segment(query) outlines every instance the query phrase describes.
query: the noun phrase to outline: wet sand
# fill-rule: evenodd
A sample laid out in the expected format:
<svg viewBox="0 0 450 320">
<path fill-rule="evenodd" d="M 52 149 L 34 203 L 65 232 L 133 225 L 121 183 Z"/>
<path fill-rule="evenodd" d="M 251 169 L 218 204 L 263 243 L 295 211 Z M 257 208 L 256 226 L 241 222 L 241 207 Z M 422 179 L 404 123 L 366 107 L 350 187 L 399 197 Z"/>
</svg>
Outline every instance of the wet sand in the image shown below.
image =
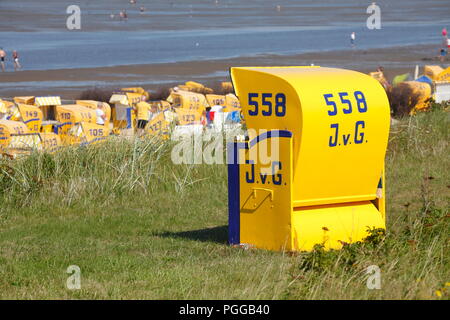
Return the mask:
<svg viewBox="0 0 450 320">
<path fill-rule="evenodd" d="M 411 46 L 371 49 L 365 50 L 355 49 L 351 50 L 308 53 L 288 56 L 266 55 L 219 60 L 123 66 L 92 68 L 66 69 L 39 71 L 24 71 L 0 73 L 0 97 L 10 97 L 22 95 L 59 95 L 66 99 L 73 99 L 78 97 L 82 91 L 96 87 L 112 90 L 127 86 L 141 86 L 150 91 L 182 83 L 189 80 L 197 81 L 208 84 L 220 81 L 229 81 L 228 71 L 230 67 L 243 66 L 255 66 L 316 65 L 351 69 L 366 73 L 373 71 L 380 65 L 384 67 L 386 76 L 390 79 L 397 74 L 409 72 L 413 74 L 416 65 L 439 64 L 437 59 L 438 45 L 417 45 Z"/>
</svg>

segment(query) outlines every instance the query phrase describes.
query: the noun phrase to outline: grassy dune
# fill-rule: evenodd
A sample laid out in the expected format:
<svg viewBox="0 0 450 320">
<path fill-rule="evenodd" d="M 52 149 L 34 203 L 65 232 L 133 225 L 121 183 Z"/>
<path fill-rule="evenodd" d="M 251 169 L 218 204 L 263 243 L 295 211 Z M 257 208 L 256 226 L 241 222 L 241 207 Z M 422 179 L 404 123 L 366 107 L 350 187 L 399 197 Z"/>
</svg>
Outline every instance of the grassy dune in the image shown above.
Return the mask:
<svg viewBox="0 0 450 320">
<path fill-rule="evenodd" d="M 387 198 L 388 226 L 386 236 L 374 233 L 366 242 L 347 246 L 341 251 L 324 252 L 319 247 L 314 252 L 294 254 L 232 248 L 227 245 L 227 174 L 225 165 L 173 165 L 170 159 L 171 144 L 153 141 L 134 141 L 112 140 L 102 145 L 85 148 L 68 148 L 54 155 L 36 154 L 16 161 L 0 160 L 0 298 L 88 299 L 353 299 L 449 299 L 450 288 L 441 290 L 450 279 L 449 238 L 449 114 L 441 110 L 431 112 L 402 120 L 392 128 L 387 159 Z M 377 264 L 381 270 L 381 290 L 369 290 L 366 286 L 366 267 Z M 81 267 L 81 290 L 66 289 L 67 269 L 71 264 Z"/>
</svg>

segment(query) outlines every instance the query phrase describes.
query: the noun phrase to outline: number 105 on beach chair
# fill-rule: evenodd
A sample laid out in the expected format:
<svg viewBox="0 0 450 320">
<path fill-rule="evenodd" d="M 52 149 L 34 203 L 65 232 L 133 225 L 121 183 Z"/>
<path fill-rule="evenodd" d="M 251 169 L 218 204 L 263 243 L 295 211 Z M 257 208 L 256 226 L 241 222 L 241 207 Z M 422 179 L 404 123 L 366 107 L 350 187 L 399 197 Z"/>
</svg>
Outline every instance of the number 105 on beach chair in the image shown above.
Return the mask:
<svg viewBox="0 0 450 320">
<path fill-rule="evenodd" d="M 388 139 L 390 120 L 389 104 L 385 91 L 377 81 L 364 74 L 348 70 L 316 67 L 244 67 L 231 69 L 231 75 L 236 93 L 239 98 L 248 131 L 248 140 L 228 144 L 229 214 L 229 244 L 242 244 L 270 250 L 303 251 L 312 250 L 315 244 L 322 244 L 327 249 L 340 249 L 343 244 L 359 241 L 366 237 L 369 228 L 385 228 L 384 160 Z"/>
</svg>

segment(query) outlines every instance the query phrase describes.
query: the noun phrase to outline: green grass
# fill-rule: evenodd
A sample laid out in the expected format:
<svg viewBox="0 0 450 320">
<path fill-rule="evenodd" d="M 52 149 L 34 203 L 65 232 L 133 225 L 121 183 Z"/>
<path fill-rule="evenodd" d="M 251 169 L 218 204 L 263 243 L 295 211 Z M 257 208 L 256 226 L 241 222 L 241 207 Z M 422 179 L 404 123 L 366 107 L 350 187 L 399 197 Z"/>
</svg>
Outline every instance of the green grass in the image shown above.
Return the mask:
<svg viewBox="0 0 450 320">
<path fill-rule="evenodd" d="M 104 144 L 85 148 L 67 148 L 56 154 L 34 154 L 21 160 L 0 160 L 0 298 L 8 299 L 323 299 L 448 299 L 450 288 L 441 291 L 441 298 L 435 293 L 450 282 L 449 245 L 449 113 L 439 110 L 405 119 L 392 128 L 387 157 L 387 237 L 376 234 L 366 242 L 347 246 L 341 251 L 324 252 L 319 246 L 313 253 L 287 253 L 233 248 L 227 245 L 227 177 L 225 165 L 173 165 L 170 159 L 171 143 L 113 140 Z M 381 269 L 381 290 L 369 290 L 366 286 L 366 267 L 377 264 Z M 67 269 L 71 264 L 81 267 L 81 290 L 66 289 Z"/>
</svg>

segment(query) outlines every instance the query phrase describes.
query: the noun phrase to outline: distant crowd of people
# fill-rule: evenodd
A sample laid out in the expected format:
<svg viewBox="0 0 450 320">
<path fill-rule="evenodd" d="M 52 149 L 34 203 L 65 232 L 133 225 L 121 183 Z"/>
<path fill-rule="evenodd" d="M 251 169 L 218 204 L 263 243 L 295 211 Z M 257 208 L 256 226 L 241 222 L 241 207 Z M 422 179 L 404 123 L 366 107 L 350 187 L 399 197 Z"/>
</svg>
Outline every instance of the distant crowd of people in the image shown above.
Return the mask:
<svg viewBox="0 0 450 320">
<path fill-rule="evenodd" d="M 6 71 L 6 65 L 7 55 L 6 51 L 2 48 L 0 48 L 0 65 L 3 73 L 4 72 Z M 19 62 L 19 55 L 17 51 L 15 49 L 12 53 L 12 59 L 14 66 L 14 71 L 16 71 L 19 69 L 21 69 L 21 66 Z"/>
</svg>

